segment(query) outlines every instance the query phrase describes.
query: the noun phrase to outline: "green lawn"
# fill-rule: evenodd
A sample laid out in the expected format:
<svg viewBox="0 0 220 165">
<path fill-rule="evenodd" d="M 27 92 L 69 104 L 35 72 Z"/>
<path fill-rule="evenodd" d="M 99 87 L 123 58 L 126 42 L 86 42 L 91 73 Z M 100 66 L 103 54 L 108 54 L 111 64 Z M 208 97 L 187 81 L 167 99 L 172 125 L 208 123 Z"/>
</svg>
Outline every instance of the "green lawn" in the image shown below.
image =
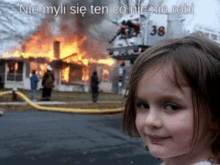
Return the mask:
<svg viewBox="0 0 220 165">
<path fill-rule="evenodd" d="M 52 91 L 52 100 L 55 101 L 64 101 L 68 102 L 73 101 L 91 101 L 91 93 L 87 93 L 71 92 L 66 92 Z M 100 93 L 99 96 L 98 100 L 101 101 L 123 101 L 123 96 L 118 94 L 106 93 Z M 12 96 L 11 94 L 9 95 L 0 96 L 0 102 L 8 102 L 12 100 Z M 30 96 L 30 90 L 26 90 L 20 89 L 18 91 L 22 92 L 24 94 L 29 98 Z M 42 91 L 40 89 L 37 93 L 37 100 L 40 100 L 41 98 Z M 3 91 L 7 91 L 12 89 L 3 89 L 5 90 L 1 90 L 0 92 Z M 18 98 L 18 101 L 24 101 L 20 98 Z"/>
<path fill-rule="evenodd" d="M 100 92 L 98 101 L 111 101 L 108 103 L 102 103 L 100 102 L 96 103 L 92 103 L 91 100 L 91 93 L 87 93 L 67 92 L 63 92 L 53 91 L 52 94 L 52 100 L 55 101 L 63 101 L 67 102 L 82 101 L 88 101 L 88 103 L 87 104 L 83 103 L 78 104 L 80 103 L 74 104 L 74 103 L 63 105 L 41 105 L 44 106 L 70 108 L 92 109 L 96 108 L 97 109 L 116 108 L 123 107 L 123 96 L 121 95 L 109 93 L 101 93 Z M 7 111 L 16 111 L 31 110 L 35 110 L 32 106 L 28 105 L 0 105 L 0 108 Z M 0 96 L 0 102 L 11 102 L 12 100 L 12 94 L 7 94 L 9 95 Z M 22 92 L 24 94 L 29 98 L 30 94 L 30 90 L 25 90 L 19 89 L 18 91 Z M 38 102 L 41 98 L 41 95 L 42 91 L 38 91 L 37 96 L 37 98 Z M 18 96 L 18 101 L 23 102 L 24 102 L 24 100 Z M 5 89 L 0 91 L 7 91 L 11 89 L 9 89 Z"/>
</svg>

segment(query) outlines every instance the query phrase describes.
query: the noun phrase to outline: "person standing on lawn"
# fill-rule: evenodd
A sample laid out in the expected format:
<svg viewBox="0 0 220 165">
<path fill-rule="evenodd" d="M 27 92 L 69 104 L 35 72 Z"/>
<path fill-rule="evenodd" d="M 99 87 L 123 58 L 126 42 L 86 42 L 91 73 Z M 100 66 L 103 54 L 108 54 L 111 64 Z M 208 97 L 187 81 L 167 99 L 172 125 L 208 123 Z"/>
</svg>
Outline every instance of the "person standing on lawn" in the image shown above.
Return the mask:
<svg viewBox="0 0 220 165">
<path fill-rule="evenodd" d="M 49 65 L 48 64 L 47 70 L 44 75 L 43 77 L 42 84 L 43 88 L 42 95 L 42 100 L 45 101 L 49 101 L 51 98 L 52 89 L 54 86 L 54 73 L 52 71 L 52 67 Z"/>
<path fill-rule="evenodd" d="M 36 70 L 33 70 L 32 73 L 32 75 L 30 79 L 31 87 L 30 97 L 32 101 L 36 101 L 37 89 L 37 85 L 39 81 L 39 79 L 37 75 L 36 74 Z"/>
<path fill-rule="evenodd" d="M 92 100 L 94 103 L 97 102 L 99 92 L 98 89 L 99 91 L 98 86 L 99 82 L 97 74 L 97 71 L 94 71 L 91 77 L 91 82 L 90 86 L 91 86 Z"/>
</svg>

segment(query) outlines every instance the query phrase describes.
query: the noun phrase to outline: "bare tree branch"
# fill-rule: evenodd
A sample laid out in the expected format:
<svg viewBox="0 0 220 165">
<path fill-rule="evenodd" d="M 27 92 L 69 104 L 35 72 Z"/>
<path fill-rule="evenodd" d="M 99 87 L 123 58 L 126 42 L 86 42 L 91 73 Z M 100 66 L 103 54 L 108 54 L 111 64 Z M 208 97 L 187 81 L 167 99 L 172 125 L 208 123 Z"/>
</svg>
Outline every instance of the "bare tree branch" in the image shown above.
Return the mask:
<svg viewBox="0 0 220 165">
<path fill-rule="evenodd" d="M 127 13 L 130 13 L 130 4 L 129 0 L 126 0 L 126 3 L 125 3 L 127 7 Z"/>
<path fill-rule="evenodd" d="M 8 45 L 9 47 L 8 40 L 13 41 L 18 43 L 25 39 L 29 33 L 30 34 L 33 30 L 36 30 L 38 22 L 42 21 L 43 19 L 43 15 L 42 13 L 36 14 L 25 14 L 27 13 L 21 14 L 20 11 L 20 5 L 27 6 L 25 5 L 30 6 L 34 4 L 19 2 L 8 2 L 5 0 L 1 0 L 0 5 L 0 38 L 1 48 L 2 46 L 3 45 Z M 3 44 L 5 43 L 7 43 L 8 44 Z"/>
<path fill-rule="evenodd" d="M 145 0 L 140 0 L 139 5 L 141 6 Z"/>
</svg>

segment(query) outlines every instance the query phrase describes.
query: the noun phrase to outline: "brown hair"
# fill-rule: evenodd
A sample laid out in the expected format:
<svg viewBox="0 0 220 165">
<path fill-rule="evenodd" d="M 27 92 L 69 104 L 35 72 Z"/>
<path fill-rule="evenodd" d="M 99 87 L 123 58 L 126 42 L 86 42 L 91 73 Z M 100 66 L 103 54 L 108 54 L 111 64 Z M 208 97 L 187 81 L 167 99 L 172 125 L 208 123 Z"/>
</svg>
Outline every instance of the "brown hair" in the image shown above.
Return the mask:
<svg viewBox="0 0 220 165">
<path fill-rule="evenodd" d="M 181 89 L 179 80 L 183 78 L 192 89 L 192 97 L 194 113 L 194 129 L 192 145 L 196 142 L 198 136 L 199 124 L 199 118 L 202 117 L 208 122 L 217 122 L 219 128 L 220 122 L 220 109 L 219 98 L 215 95 L 220 93 L 220 47 L 215 43 L 205 38 L 193 35 L 181 38 L 161 41 L 154 46 L 148 49 L 141 55 L 137 58 L 133 66 L 129 82 L 125 105 L 125 110 L 123 115 L 122 128 L 123 132 L 130 136 L 140 136 L 135 125 L 136 112 L 135 107 L 135 99 L 138 83 L 146 72 L 154 66 L 164 66 L 168 63 L 172 64 L 174 75 L 174 83 Z M 213 138 L 209 139 L 212 151 L 217 157 L 220 152 L 220 138 L 219 129 L 216 128 Z M 207 115 L 201 117 L 201 108 Z"/>
</svg>

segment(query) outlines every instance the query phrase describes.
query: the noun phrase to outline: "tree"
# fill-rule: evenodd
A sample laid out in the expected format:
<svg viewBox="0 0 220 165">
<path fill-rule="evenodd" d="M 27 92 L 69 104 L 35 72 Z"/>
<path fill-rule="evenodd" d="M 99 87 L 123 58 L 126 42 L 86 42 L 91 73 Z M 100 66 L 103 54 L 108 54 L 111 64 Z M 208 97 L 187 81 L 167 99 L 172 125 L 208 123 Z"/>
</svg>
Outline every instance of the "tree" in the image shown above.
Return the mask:
<svg viewBox="0 0 220 165">
<path fill-rule="evenodd" d="M 32 31 L 34 31 L 39 23 L 43 18 L 41 14 L 36 14 L 22 13 L 21 6 L 25 7 L 33 5 L 34 4 L 17 2 L 12 3 L 2 0 L 0 4 L 0 42 L 1 44 L 0 49 L 2 50 L 6 47 L 8 47 L 11 43 L 13 41 L 15 45 L 16 45 L 22 42 L 31 32 Z"/>
</svg>

